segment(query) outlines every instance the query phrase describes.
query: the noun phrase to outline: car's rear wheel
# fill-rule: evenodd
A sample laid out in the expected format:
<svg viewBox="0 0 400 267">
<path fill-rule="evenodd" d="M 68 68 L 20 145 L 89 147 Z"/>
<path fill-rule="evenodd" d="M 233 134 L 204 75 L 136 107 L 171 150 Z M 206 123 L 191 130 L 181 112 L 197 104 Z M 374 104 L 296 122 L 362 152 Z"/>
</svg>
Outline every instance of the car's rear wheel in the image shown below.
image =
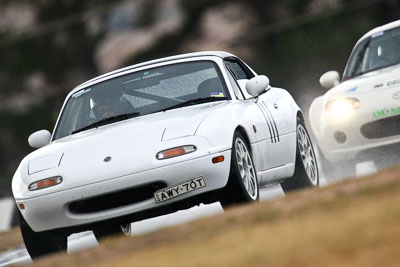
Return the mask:
<svg viewBox="0 0 400 267">
<path fill-rule="evenodd" d="M 128 224 L 120 225 L 107 225 L 93 230 L 93 233 L 98 241 L 109 236 L 110 236 L 123 233 L 124 235 L 129 236 L 131 235 L 131 225 L 129 222 Z"/>
<path fill-rule="evenodd" d="M 256 170 L 254 166 L 249 147 L 241 133 L 235 132 L 233 139 L 232 148 L 231 165 L 229 179 L 227 186 L 225 188 L 221 202 L 222 206 L 225 207 L 235 203 L 255 201 L 259 199 L 259 190 Z"/>
<path fill-rule="evenodd" d="M 294 190 L 309 187 L 319 186 L 319 175 L 317 162 L 314 150 L 312 144 L 311 139 L 308 133 L 304 123 L 302 119 L 298 118 L 297 121 L 297 130 L 296 132 L 297 138 L 295 170 L 293 177 L 283 181 L 281 184 L 282 188 L 285 193 Z"/>
<path fill-rule="evenodd" d="M 32 259 L 35 259 L 42 256 L 49 254 L 67 250 L 67 235 L 60 233 L 56 231 L 34 232 L 27 223 L 19 211 L 19 215 L 20 229 L 27 250 Z"/>
</svg>

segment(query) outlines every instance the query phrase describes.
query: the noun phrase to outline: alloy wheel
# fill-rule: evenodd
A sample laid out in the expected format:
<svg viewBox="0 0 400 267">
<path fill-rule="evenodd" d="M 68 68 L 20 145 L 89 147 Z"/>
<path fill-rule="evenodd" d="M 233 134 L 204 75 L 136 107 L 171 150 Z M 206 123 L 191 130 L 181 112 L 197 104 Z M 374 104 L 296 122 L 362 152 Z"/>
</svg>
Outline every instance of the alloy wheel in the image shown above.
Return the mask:
<svg viewBox="0 0 400 267">
<path fill-rule="evenodd" d="M 249 196 L 254 200 L 258 198 L 258 192 L 257 188 L 258 186 L 255 171 L 251 157 L 249 152 L 244 142 L 238 137 L 235 142 L 235 151 L 236 159 L 238 166 L 240 176 L 243 182 L 243 184 Z"/>
<path fill-rule="evenodd" d="M 299 124 L 297 130 L 297 137 L 298 147 L 305 170 L 311 182 L 315 185 L 317 184 L 318 173 L 315 154 L 312 145 L 309 135 L 308 135 L 306 130 L 303 125 Z"/>
</svg>

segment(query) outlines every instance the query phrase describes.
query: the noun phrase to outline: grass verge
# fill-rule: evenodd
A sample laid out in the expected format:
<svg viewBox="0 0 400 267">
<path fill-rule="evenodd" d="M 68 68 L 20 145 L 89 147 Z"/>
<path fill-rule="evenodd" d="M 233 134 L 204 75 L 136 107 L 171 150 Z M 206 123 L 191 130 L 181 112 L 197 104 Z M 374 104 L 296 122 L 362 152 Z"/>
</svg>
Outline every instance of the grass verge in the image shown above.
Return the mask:
<svg viewBox="0 0 400 267">
<path fill-rule="evenodd" d="M 289 194 L 285 197 L 266 202 L 239 206 L 227 210 L 224 214 L 149 234 L 132 238 L 118 237 L 107 239 L 96 248 L 71 254 L 58 254 L 33 262 L 33 266 L 161 266 L 330 266 L 400 266 L 400 226 L 400 166 L 368 177 L 349 180 L 318 189 L 305 190 Z"/>
<path fill-rule="evenodd" d="M 2 252 L 10 250 L 23 245 L 23 242 L 19 227 L 15 227 L 8 231 L 2 232 L 0 232 L 0 252 Z"/>
</svg>

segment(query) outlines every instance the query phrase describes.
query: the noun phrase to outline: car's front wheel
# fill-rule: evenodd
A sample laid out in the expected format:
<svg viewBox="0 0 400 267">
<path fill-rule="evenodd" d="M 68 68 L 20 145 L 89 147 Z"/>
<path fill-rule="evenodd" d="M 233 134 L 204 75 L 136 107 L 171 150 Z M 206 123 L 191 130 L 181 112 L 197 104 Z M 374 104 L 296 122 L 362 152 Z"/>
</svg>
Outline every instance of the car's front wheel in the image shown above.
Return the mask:
<svg viewBox="0 0 400 267">
<path fill-rule="evenodd" d="M 42 256 L 49 254 L 67 250 L 67 237 L 65 234 L 54 231 L 36 232 L 32 230 L 23 217 L 19 211 L 19 215 L 20 229 L 27 250 L 32 259 L 35 259 Z"/>
<path fill-rule="evenodd" d="M 294 190 L 309 187 L 319 186 L 319 175 L 317 162 L 314 150 L 312 144 L 311 139 L 308 133 L 304 123 L 299 117 L 297 120 L 297 129 L 296 133 L 297 137 L 296 140 L 297 144 L 296 149 L 296 154 L 295 171 L 293 177 L 283 181 L 281 184 L 282 188 L 285 193 Z"/>
<path fill-rule="evenodd" d="M 234 203 L 247 202 L 255 201 L 259 199 L 259 190 L 256 170 L 254 166 L 250 151 L 248 145 L 240 132 L 236 132 L 233 137 L 231 161 L 231 165 L 229 179 L 227 186 L 225 188 L 221 202 L 222 206 L 226 207 L 227 206 Z"/>
</svg>

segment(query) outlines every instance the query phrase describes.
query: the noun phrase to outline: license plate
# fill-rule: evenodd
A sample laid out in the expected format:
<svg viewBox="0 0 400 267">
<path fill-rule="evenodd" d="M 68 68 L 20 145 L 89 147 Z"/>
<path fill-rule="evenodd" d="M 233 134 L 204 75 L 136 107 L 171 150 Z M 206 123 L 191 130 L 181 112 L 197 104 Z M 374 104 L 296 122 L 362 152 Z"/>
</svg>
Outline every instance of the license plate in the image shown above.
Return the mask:
<svg viewBox="0 0 400 267">
<path fill-rule="evenodd" d="M 201 188 L 206 186 L 204 179 L 200 175 L 200 177 L 195 178 L 181 184 L 167 188 L 161 190 L 154 193 L 154 197 L 157 203 L 159 203 L 178 196 Z"/>
</svg>

